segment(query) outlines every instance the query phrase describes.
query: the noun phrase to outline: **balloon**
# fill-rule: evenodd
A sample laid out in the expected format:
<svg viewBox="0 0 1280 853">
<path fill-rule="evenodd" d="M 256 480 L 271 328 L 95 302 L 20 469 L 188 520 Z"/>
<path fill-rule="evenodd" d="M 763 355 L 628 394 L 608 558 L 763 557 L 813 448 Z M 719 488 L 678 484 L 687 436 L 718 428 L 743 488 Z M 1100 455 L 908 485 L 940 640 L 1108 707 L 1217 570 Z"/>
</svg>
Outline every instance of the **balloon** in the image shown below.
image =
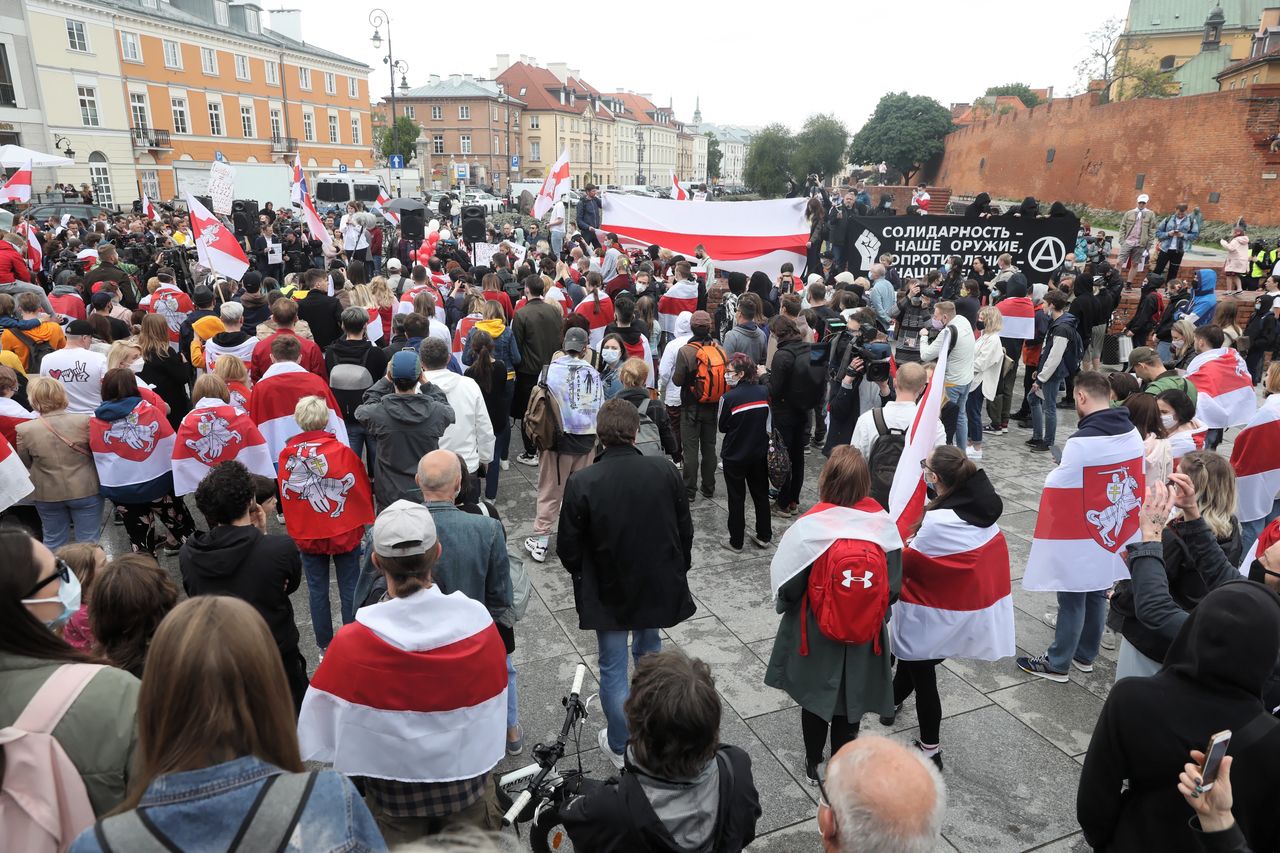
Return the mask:
<svg viewBox="0 0 1280 853">
<path fill-rule="evenodd" d="M 434 249 L 434 248 L 441 238 L 441 234 L 437 231 L 431 233 L 429 237 L 430 246 Z"/>
<path fill-rule="evenodd" d="M 410 249 L 409 255 L 412 260 L 416 261 L 418 257 L 418 249 Z"/>
<path fill-rule="evenodd" d="M 438 231 L 440 227 L 440 223 L 438 219 L 433 218 L 429 222 L 427 226 L 427 233 L 434 233 Z"/>
</svg>

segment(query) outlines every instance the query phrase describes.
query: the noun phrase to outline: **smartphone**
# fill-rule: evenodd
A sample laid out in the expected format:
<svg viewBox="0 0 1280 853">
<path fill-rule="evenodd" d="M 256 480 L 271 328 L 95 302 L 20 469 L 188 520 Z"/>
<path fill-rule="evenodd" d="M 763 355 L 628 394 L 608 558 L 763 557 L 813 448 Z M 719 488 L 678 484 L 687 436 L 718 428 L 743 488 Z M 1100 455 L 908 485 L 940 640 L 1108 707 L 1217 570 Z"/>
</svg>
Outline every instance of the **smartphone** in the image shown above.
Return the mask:
<svg viewBox="0 0 1280 853">
<path fill-rule="evenodd" d="M 1212 789 L 1222 760 L 1226 755 L 1232 734 L 1230 730 L 1224 730 L 1212 735 L 1205 751 L 1205 760 L 1201 772 L 1202 781 L 1198 787 L 1203 793 Z"/>
</svg>

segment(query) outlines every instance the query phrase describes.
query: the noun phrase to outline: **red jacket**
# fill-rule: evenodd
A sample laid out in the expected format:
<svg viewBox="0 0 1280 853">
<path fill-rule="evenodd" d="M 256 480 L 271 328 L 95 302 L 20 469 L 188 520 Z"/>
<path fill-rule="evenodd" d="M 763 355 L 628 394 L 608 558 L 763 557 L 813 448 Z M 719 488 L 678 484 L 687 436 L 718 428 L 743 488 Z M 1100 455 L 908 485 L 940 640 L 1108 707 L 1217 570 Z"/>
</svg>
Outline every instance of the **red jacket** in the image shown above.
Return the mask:
<svg viewBox="0 0 1280 853">
<path fill-rule="evenodd" d="M 48 298 L 55 311 L 63 315 L 82 320 L 86 319 L 85 301 L 78 294 L 64 294 L 62 295 L 52 295 Z"/>
<path fill-rule="evenodd" d="M 282 334 L 295 335 L 291 330 L 279 330 L 261 341 L 255 346 L 251 361 L 251 373 L 253 381 L 257 383 L 271 366 L 271 345 L 275 338 Z M 327 382 L 328 378 L 323 353 L 313 341 L 298 337 L 301 348 L 301 355 L 299 362 L 306 370 Z"/>
<path fill-rule="evenodd" d="M 10 284 L 16 281 L 30 282 L 32 280 L 30 270 L 24 258 L 13 245 L 6 240 L 0 238 L 0 284 Z"/>
</svg>

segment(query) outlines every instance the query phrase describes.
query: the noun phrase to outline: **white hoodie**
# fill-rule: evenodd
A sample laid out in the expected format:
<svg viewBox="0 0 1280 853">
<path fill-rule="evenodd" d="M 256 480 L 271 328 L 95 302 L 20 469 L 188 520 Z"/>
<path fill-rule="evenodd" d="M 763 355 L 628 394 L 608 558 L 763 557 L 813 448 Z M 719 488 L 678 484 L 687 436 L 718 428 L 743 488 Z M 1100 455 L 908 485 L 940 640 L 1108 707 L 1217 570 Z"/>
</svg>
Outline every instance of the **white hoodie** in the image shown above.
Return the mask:
<svg viewBox="0 0 1280 853">
<path fill-rule="evenodd" d="M 669 342 L 663 352 L 660 362 L 658 387 L 664 390 L 664 405 L 680 407 L 681 403 L 681 388 L 671 383 L 679 350 L 691 340 L 691 312 L 685 310 L 677 316 L 674 326 L 675 337 Z"/>
<path fill-rule="evenodd" d="M 477 383 L 472 379 L 443 369 L 423 371 L 423 380 L 436 385 L 444 392 L 454 412 L 454 422 L 446 430 L 439 440 L 439 448 L 459 453 L 466 461 L 469 472 L 475 473 L 480 464 L 492 461 L 495 442 L 494 430 L 488 414 L 483 395 Z"/>
</svg>

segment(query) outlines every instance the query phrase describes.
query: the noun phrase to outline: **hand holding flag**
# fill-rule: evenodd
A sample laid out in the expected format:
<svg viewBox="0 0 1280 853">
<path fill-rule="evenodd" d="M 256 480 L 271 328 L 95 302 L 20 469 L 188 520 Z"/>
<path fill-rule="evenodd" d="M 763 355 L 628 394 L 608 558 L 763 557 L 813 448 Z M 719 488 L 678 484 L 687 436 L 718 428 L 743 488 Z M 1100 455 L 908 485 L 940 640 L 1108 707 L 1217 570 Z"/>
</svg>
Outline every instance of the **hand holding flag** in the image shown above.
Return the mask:
<svg viewBox="0 0 1280 853">
<path fill-rule="evenodd" d="M 681 186 L 678 179 L 672 171 L 671 175 L 673 183 L 673 188 L 671 196 L 672 200 L 688 200 L 689 196 Z"/>
<path fill-rule="evenodd" d="M 533 205 L 532 215 L 535 219 L 539 219 L 549 211 L 569 189 L 570 183 L 569 149 L 565 148 L 557 160 L 550 169 Z"/>
<path fill-rule="evenodd" d="M 196 244 L 199 262 L 216 273 L 236 281 L 240 280 L 249 267 L 247 256 L 232 232 L 193 196 L 188 193 L 187 200 L 192 232 Z"/>
<path fill-rule="evenodd" d="M 32 190 L 32 162 L 29 160 L 22 166 L 0 187 L 0 203 L 13 202 L 25 203 L 30 201 Z"/>
</svg>

